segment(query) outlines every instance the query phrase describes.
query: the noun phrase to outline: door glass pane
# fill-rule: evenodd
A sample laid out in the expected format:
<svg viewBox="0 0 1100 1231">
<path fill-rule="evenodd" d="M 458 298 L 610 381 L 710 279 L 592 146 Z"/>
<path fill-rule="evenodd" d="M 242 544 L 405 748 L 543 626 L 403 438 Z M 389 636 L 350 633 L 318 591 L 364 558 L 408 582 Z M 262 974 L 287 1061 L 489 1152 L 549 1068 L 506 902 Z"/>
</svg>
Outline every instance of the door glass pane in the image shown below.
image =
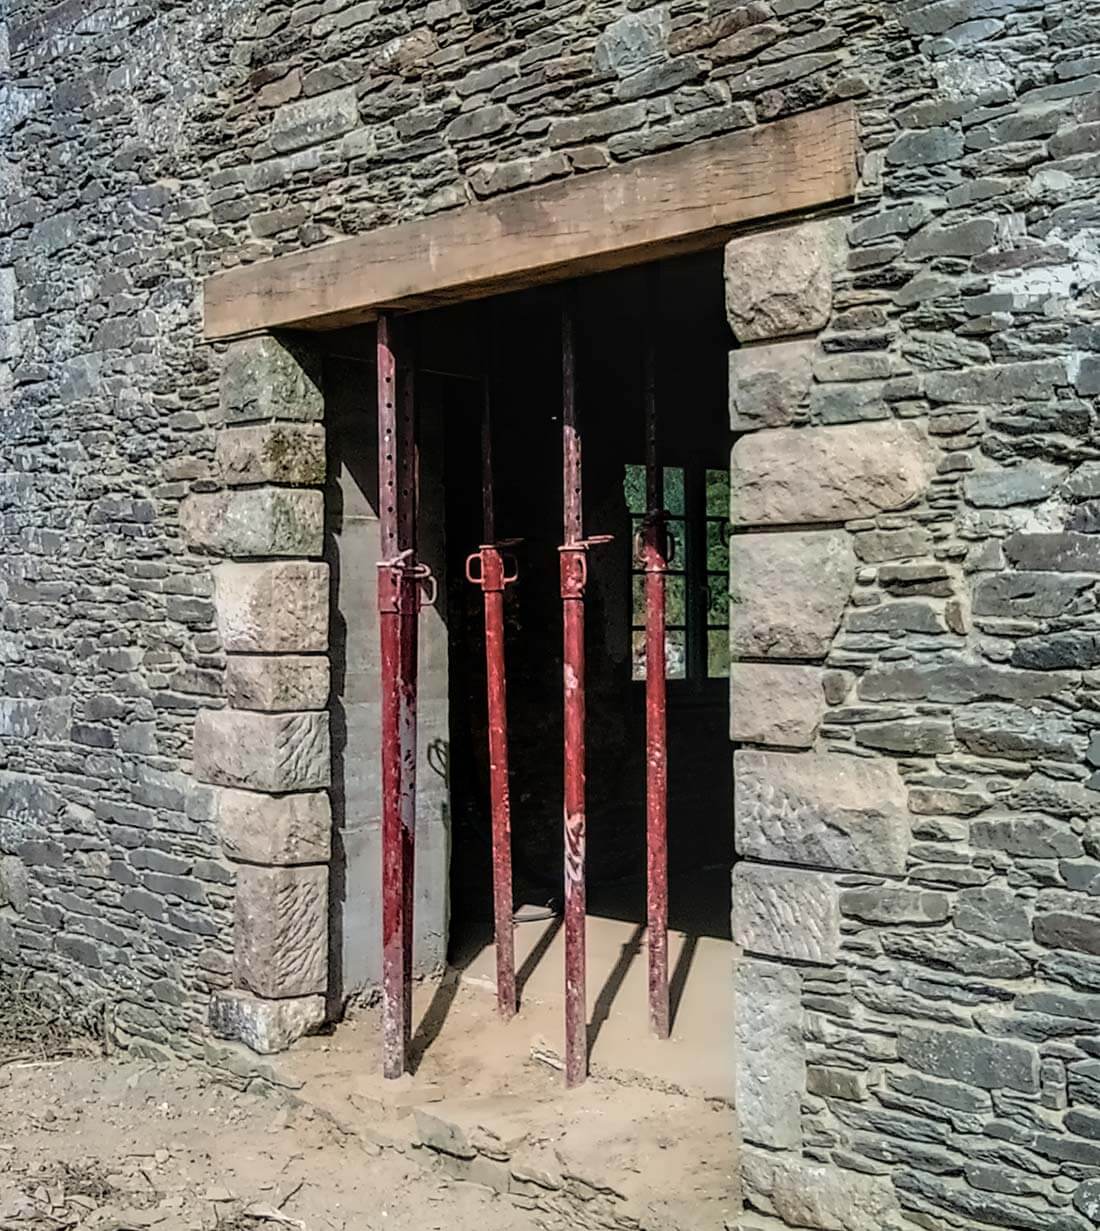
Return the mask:
<svg viewBox="0 0 1100 1231">
<path fill-rule="evenodd" d="M 639 626 L 645 623 L 645 597 L 644 590 L 645 586 L 644 575 L 636 573 L 632 577 L 632 625 Z"/>
<path fill-rule="evenodd" d="M 684 519 L 680 517 L 670 516 L 666 522 L 668 562 L 670 566 L 678 570 L 683 570 L 685 566 L 686 554 L 686 524 Z"/>
<path fill-rule="evenodd" d="M 645 629 L 633 629 L 632 634 L 632 666 L 631 679 L 636 680 L 645 680 L 646 676 L 645 664 L 646 660 L 645 647 Z"/>
<path fill-rule="evenodd" d="M 707 636 L 708 644 L 708 678 L 715 678 L 728 676 L 730 658 L 729 641 L 729 632 L 725 629 L 710 629 Z"/>
<path fill-rule="evenodd" d="M 631 535 L 630 544 L 632 569 L 641 569 L 645 565 L 642 553 L 642 536 L 641 531 L 644 519 L 642 516 L 631 516 Z"/>
<path fill-rule="evenodd" d="M 717 576 L 712 575 L 708 579 L 708 610 L 707 621 L 709 625 L 724 627 L 728 626 L 729 614 L 729 584 L 726 576 L 722 574 Z"/>
<path fill-rule="evenodd" d="M 666 624 L 670 626 L 683 626 L 686 622 L 685 580 L 683 575 L 669 574 L 666 577 Z M 632 578 L 632 625 L 643 626 L 646 619 L 645 592 L 645 574 L 635 573 Z M 724 578 L 722 582 L 724 588 Z"/>
<path fill-rule="evenodd" d="M 686 675 L 686 636 L 683 629 L 671 629 L 666 632 L 666 679 L 683 679 Z M 644 681 L 646 677 L 645 629 L 633 629 L 632 634 L 632 680 Z"/>
<path fill-rule="evenodd" d="M 719 517 L 729 519 L 729 474 L 727 470 L 706 470 L 706 511 L 708 516 Z"/>
<path fill-rule="evenodd" d="M 668 562 L 674 570 L 682 570 L 685 558 L 685 539 L 686 533 L 684 519 L 672 516 L 666 520 L 666 529 L 668 540 Z M 645 519 L 639 516 L 631 517 L 631 527 L 632 531 L 631 546 L 632 568 L 641 569 L 645 566 L 642 552 L 642 529 Z"/>
<path fill-rule="evenodd" d="M 683 629 L 666 631 L 666 678 L 671 679 L 682 679 L 686 677 L 686 666 L 687 662 L 686 647 L 686 635 Z"/>
<path fill-rule="evenodd" d="M 624 469 L 624 495 L 627 507 L 632 514 L 639 515 L 646 512 L 646 469 L 644 465 L 636 464 L 627 464 Z M 685 510 L 684 501 L 684 482 L 683 469 L 679 467 L 665 467 L 663 472 L 664 490 L 664 507 L 669 513 L 682 516 Z M 728 509 L 720 509 L 724 516 L 728 513 Z"/>
<path fill-rule="evenodd" d="M 707 521 L 707 569 L 713 571 L 725 571 L 728 567 L 728 549 L 727 522 Z"/>
<path fill-rule="evenodd" d="M 685 578 L 681 575 L 669 575 L 666 580 L 666 623 L 671 626 L 682 625 L 686 624 L 686 593 Z"/>
<path fill-rule="evenodd" d="M 624 492 L 627 508 L 632 514 L 641 514 L 645 512 L 645 466 L 630 464 L 625 467 L 624 482 Z"/>
<path fill-rule="evenodd" d="M 685 512 L 684 493 L 684 478 L 683 469 L 679 467 L 664 467 L 664 504 L 667 511 L 674 515 L 683 516 Z"/>
</svg>

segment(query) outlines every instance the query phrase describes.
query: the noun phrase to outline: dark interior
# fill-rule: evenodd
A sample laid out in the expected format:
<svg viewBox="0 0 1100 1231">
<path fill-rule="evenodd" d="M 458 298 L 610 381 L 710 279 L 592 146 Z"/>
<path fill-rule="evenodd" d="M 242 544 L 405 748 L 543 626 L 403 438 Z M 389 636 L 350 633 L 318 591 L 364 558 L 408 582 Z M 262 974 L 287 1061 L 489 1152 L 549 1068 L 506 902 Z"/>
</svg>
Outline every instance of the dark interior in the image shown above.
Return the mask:
<svg viewBox="0 0 1100 1231">
<path fill-rule="evenodd" d="M 583 444 L 585 534 L 614 534 L 613 543 L 591 549 L 586 609 L 588 737 L 588 883 L 590 912 L 641 921 L 645 913 L 645 692 L 632 655 L 632 627 L 641 617 L 640 595 L 632 600 L 633 504 L 643 498 L 643 352 L 648 332 L 656 345 L 660 452 L 667 469 L 666 497 L 673 521 L 674 567 L 688 575 L 669 578 L 669 619 L 689 626 L 670 633 L 669 710 L 671 925 L 728 936 L 728 871 L 733 858 L 731 759 L 728 740 L 725 543 L 729 441 L 725 373 L 729 344 L 723 309 L 719 255 L 707 255 L 629 271 L 428 314 L 421 323 L 420 350 L 424 367 L 452 374 L 432 377 L 443 409 L 447 515 L 447 604 L 450 651 L 452 843 L 452 953 L 490 925 L 491 881 L 485 674 L 482 594 L 464 578 L 465 556 L 482 541 L 481 411 L 487 370 L 492 379 L 494 507 L 497 537 L 522 539 L 515 549 L 520 578 L 505 598 L 514 871 L 517 904 L 560 905 L 562 877 L 562 715 L 561 616 L 557 547 L 562 542 L 561 310 L 567 295 L 576 317 L 577 397 Z"/>
<path fill-rule="evenodd" d="M 729 936 L 729 870 L 733 861 L 732 764 L 728 736 L 726 524 L 728 520 L 727 360 L 730 341 L 724 310 L 720 251 L 420 314 L 403 322 L 415 344 L 421 478 L 421 549 L 439 579 L 448 653 L 446 740 L 434 736 L 430 769 L 445 778 L 450 832 L 450 955 L 460 961 L 491 935 L 491 859 L 482 592 L 465 579 L 465 559 L 483 540 L 481 416 L 488 375 L 492 388 L 494 508 L 497 538 L 514 539 L 520 580 L 506 590 L 505 611 L 515 902 L 560 910 L 562 895 L 562 621 L 557 552 L 562 536 L 561 316 L 567 298 L 576 322 L 577 404 L 583 443 L 585 534 L 613 534 L 613 542 L 590 551 L 586 609 L 588 842 L 588 912 L 640 923 L 645 919 L 645 745 L 644 660 L 636 631 L 643 617 L 633 546 L 636 514 L 644 511 L 643 358 L 647 335 L 655 345 L 659 441 L 675 548 L 669 585 L 669 787 L 670 926 L 694 935 Z M 335 485 L 329 495 L 346 554 L 332 553 L 341 597 L 333 628 L 336 857 L 334 861 L 334 929 L 342 934 L 352 927 L 340 887 L 341 852 L 354 837 L 352 809 L 374 795 L 362 776 L 378 772 L 371 736 L 348 725 L 353 695 L 374 693 L 368 646 L 355 652 L 367 675 L 340 666 L 352 633 L 347 600 L 349 566 L 371 547 L 353 545 L 346 496 Z M 329 447 L 337 466 L 372 505 L 376 461 L 372 326 L 327 334 L 326 384 L 330 384 Z M 374 600 L 353 583 L 351 608 Z M 360 568 L 369 585 L 373 562 Z"/>
</svg>

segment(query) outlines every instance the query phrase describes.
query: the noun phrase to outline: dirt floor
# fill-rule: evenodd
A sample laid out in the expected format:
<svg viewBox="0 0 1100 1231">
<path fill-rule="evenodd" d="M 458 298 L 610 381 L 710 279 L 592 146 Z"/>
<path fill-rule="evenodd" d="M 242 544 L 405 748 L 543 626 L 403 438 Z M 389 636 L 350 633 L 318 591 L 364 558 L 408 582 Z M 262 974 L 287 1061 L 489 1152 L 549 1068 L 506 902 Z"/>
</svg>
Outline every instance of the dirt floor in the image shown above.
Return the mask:
<svg viewBox="0 0 1100 1231">
<path fill-rule="evenodd" d="M 600 1004 L 597 985 L 615 988 L 592 1022 L 605 1044 L 594 1049 L 592 1078 L 576 1091 L 563 1089 L 560 1054 L 560 981 L 539 975 L 556 938 L 554 923 L 530 926 L 516 940 L 524 971 L 523 1009 L 510 1023 L 498 1020 L 491 980 L 480 969 L 485 953 L 439 982 L 416 987 L 412 1073 L 397 1082 L 382 1081 L 378 1007 L 362 1008 L 330 1034 L 303 1040 L 287 1054 L 263 1058 L 214 1042 L 215 1061 L 237 1075 L 233 1085 L 202 1066 L 103 1056 L 103 1015 L 0 977 L 0 1231 L 219 1231 L 330 1231 L 603 1231 L 722 1231 L 730 1225 L 737 1179 L 731 1113 L 722 1054 L 693 1002 L 725 959 L 724 945 L 679 959 L 684 985 L 672 1041 L 647 1047 L 631 925 L 606 918 L 593 927 L 591 996 Z"/>
<path fill-rule="evenodd" d="M 333 1118 L 345 1131 L 373 1144 L 408 1149 L 419 1158 L 531 1202 L 537 1226 L 558 1229 L 619 1228 L 646 1231 L 721 1231 L 731 1225 L 737 1188 L 732 1108 L 725 1098 L 694 1087 L 690 1079 L 707 1069 L 674 1057 L 690 1050 L 689 1036 L 673 1046 L 673 1058 L 647 1072 L 648 1049 L 595 1052 L 591 1078 L 575 1090 L 564 1089 L 560 1050 L 561 1012 L 535 995 L 525 994 L 520 1015 L 506 1023 L 498 1019 L 492 988 L 453 970 L 441 984 L 419 986 L 414 994 L 413 1074 L 391 1083 L 380 1078 L 380 1015 L 377 1008 L 361 1010 L 330 1035 L 301 1040 L 289 1053 L 274 1059 L 273 1072 L 297 1089 L 297 1096 Z M 624 997 L 618 1012 L 638 1018 L 638 1007 Z M 611 945 L 592 949 L 612 957 Z M 540 934 L 546 926 L 529 925 Z"/>
<path fill-rule="evenodd" d="M 311 1231 L 526 1231 L 546 1224 L 486 1189 L 449 1179 L 391 1150 L 383 1151 L 338 1128 L 324 1114 L 311 1108 L 294 1109 L 282 1098 L 238 1092 L 194 1068 L 88 1057 L 0 1063 L 0 1227 L 5 1231 L 126 1231 L 154 1227 L 161 1231 L 281 1231 L 282 1227 Z"/>
<path fill-rule="evenodd" d="M 693 870 L 690 894 L 673 882 L 674 910 L 668 937 L 672 1036 L 661 1042 L 651 1035 L 648 1016 L 646 930 L 636 917 L 645 902 L 645 884 L 626 882 L 604 888 L 590 897 L 586 931 L 588 1030 L 592 1073 L 733 1104 L 733 944 L 715 923 L 728 932 L 729 869 Z M 515 1069 L 515 1054 L 531 1036 L 542 1036 L 556 1050 L 563 1048 L 564 996 L 564 930 L 559 919 L 521 924 L 515 931 L 517 978 L 522 998 L 522 1023 L 502 1040 L 502 1063 Z M 488 934 L 473 939 L 456 961 L 463 986 L 483 990 L 491 1007 L 495 986 L 495 949 Z M 447 1024 L 441 1029 L 446 1044 Z"/>
</svg>

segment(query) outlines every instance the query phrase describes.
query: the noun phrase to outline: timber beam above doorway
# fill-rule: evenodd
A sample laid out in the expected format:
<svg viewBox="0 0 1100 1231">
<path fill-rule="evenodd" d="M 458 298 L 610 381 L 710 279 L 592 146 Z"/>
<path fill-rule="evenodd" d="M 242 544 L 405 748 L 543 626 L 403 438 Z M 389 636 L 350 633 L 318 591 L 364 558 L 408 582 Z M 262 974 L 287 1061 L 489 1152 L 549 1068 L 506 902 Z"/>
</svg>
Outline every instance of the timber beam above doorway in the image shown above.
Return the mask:
<svg viewBox="0 0 1100 1231">
<path fill-rule="evenodd" d="M 721 245 L 739 228 L 771 218 L 841 205 L 854 197 L 857 181 L 855 116 L 851 104 L 839 104 L 600 171 L 501 196 L 493 201 L 391 226 L 282 257 L 233 268 L 211 276 L 204 282 L 204 334 L 210 340 L 284 327 L 324 329 L 373 320 L 380 310 L 417 310 L 651 261 Z"/>
</svg>

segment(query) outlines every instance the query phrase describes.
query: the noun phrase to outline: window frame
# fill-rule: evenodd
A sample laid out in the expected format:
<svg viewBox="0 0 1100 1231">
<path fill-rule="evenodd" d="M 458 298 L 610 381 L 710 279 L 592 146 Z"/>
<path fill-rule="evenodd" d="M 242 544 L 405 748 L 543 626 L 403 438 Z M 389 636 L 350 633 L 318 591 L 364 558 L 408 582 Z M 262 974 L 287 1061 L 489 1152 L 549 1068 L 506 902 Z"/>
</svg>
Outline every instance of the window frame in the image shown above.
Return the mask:
<svg viewBox="0 0 1100 1231">
<path fill-rule="evenodd" d="M 709 692 L 728 677 L 728 649 L 726 666 L 720 673 L 710 674 L 710 636 L 720 632 L 728 648 L 729 625 L 729 551 L 728 476 L 725 495 L 726 507 L 722 514 L 712 513 L 708 507 L 708 473 L 729 474 L 724 468 L 694 460 L 672 461 L 663 466 L 668 490 L 668 473 L 678 471 L 682 476 L 683 512 L 670 512 L 669 525 L 676 543 L 667 576 L 683 578 L 684 602 L 683 622 L 669 623 L 669 632 L 684 631 L 684 669 L 682 675 L 666 674 L 666 684 L 680 692 Z M 644 597 L 639 600 L 639 581 L 646 576 L 636 549 L 638 528 L 644 515 L 635 511 L 627 500 L 632 529 L 630 564 L 630 666 L 632 683 L 644 684 L 644 674 L 636 674 L 635 637 L 644 633 Z M 723 568 L 710 567 L 710 526 L 721 526 L 718 535 L 723 557 Z M 715 623 L 712 614 L 712 586 L 717 579 L 726 601 L 725 619 Z M 637 471 L 644 477 L 644 467 L 631 461 L 625 465 Z M 624 495 L 628 473 L 624 468 Z"/>
</svg>

